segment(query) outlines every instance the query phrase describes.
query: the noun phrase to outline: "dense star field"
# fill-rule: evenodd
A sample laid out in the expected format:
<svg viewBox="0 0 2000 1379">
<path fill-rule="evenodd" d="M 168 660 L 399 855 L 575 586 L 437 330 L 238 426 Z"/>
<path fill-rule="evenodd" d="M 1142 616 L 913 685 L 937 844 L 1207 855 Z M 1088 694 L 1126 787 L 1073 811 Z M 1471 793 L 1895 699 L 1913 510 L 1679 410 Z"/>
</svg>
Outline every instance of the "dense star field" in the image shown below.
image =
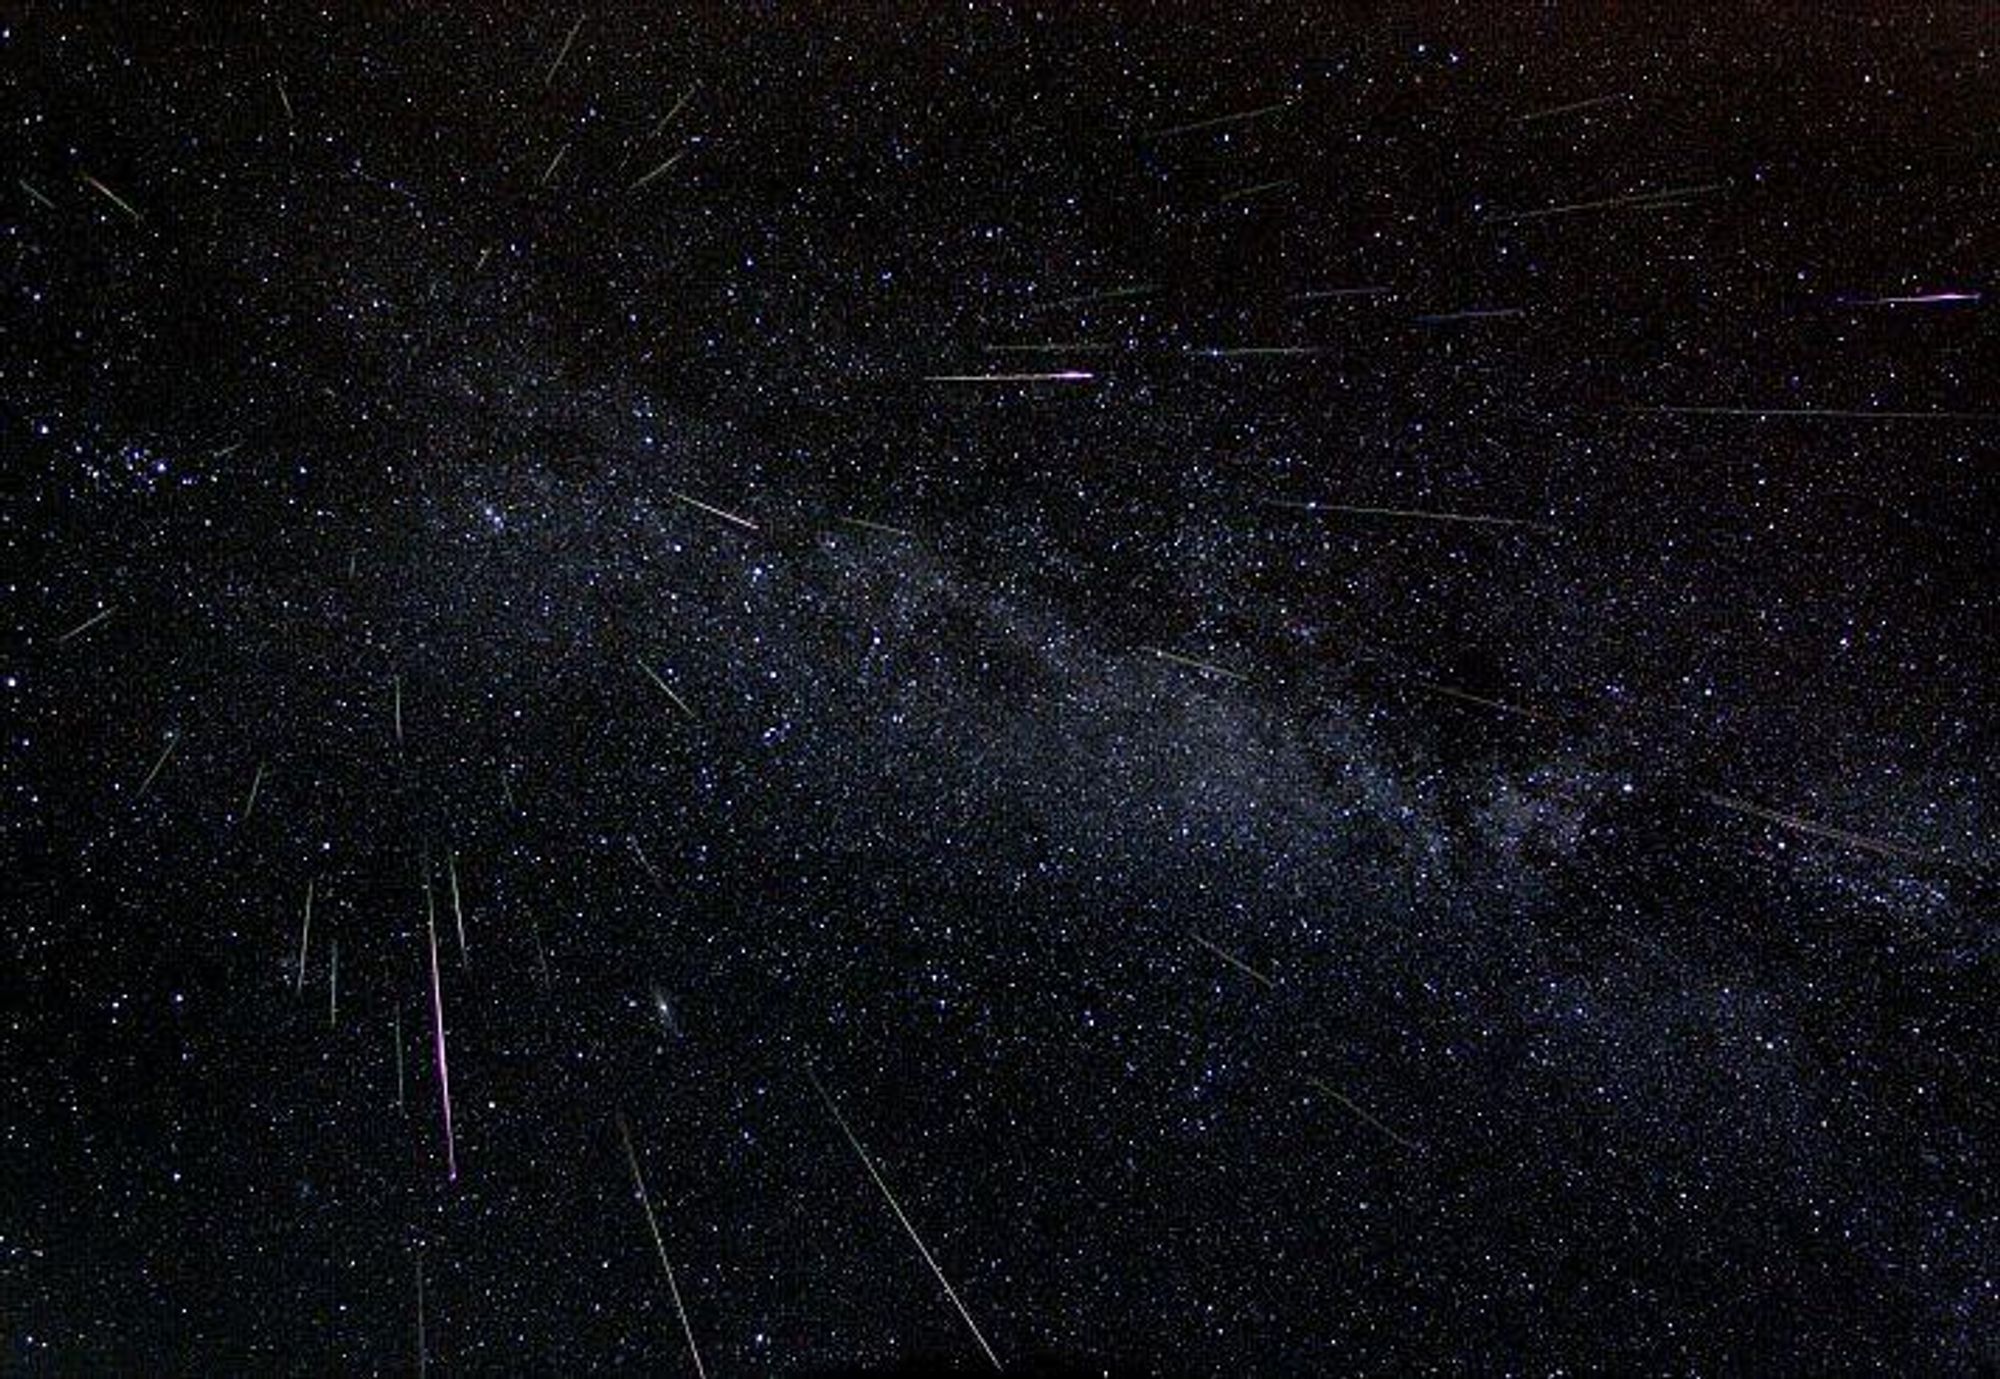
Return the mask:
<svg viewBox="0 0 2000 1379">
<path fill-rule="evenodd" d="M 1204 7 L 41 4 L 0 13 L 0 236 L 5 1017 L 0 1053 L 0 1368 L 35 1373 L 830 1373 L 1989 1372 L 2000 1360 L 1994 881 L 2000 27 L 1979 5 L 1477 6 Z"/>
</svg>

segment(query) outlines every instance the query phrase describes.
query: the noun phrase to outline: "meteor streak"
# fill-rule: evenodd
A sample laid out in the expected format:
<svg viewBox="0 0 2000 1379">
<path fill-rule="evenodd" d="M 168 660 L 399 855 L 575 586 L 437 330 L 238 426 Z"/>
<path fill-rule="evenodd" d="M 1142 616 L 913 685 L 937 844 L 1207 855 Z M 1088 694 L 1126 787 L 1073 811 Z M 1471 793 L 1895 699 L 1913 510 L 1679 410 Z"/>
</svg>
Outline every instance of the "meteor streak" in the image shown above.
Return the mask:
<svg viewBox="0 0 2000 1379">
<path fill-rule="evenodd" d="M 1725 181 L 1704 184 L 1673 187 L 1652 192 L 1631 194 L 1563 204 L 1521 211 L 1491 214 L 1486 218 L 1488 223 L 1499 224 L 1524 223 L 1564 215 L 1629 208 L 1643 208 L 1725 190 L 1728 185 Z"/>
<path fill-rule="evenodd" d="M 1001 1362 L 979 1329 L 864 1148 L 826 1089 L 809 1066 L 804 1069 L 813 1087 L 936 1278 L 995 1371 L 1002 1371 Z"/>
<path fill-rule="evenodd" d="M 129 216 L 135 224 L 141 221 L 140 213 L 130 204 L 109 187 L 87 172 L 79 174 L 83 181 L 110 201 Z"/>
<path fill-rule="evenodd" d="M 1287 108 L 1290 102 L 1277 102 L 1271 104 L 1239 112 L 1222 115 L 1150 131 L 1148 137 L 1166 138 L 1253 120 Z"/>
<path fill-rule="evenodd" d="M 938 375 L 926 376 L 923 381 L 934 383 L 961 384 L 1021 384 L 1043 382 L 1081 382 L 1094 380 L 1095 376 L 1092 372 L 1072 370 L 1040 373 L 1010 373 L 975 375 Z"/>
<path fill-rule="evenodd" d="M 690 721 L 694 721 L 696 717 L 685 701 L 648 665 L 641 659 L 638 664 L 652 681 Z"/>
<path fill-rule="evenodd" d="M 1270 977 L 1255 969 L 1222 948 L 1197 931 L 1189 930 L 1189 937 L 1222 960 L 1267 988 L 1275 988 L 1275 983 Z"/>
<path fill-rule="evenodd" d="M 1553 533 L 1558 529 L 1548 524 L 1523 519 L 1481 514 L 1460 513 L 1441 511 L 1359 506 L 1267 499 L 1266 506 L 1305 512 L 1335 512 L 1347 514 L 1524 528 Z"/>
<path fill-rule="evenodd" d="M 678 501 L 747 530 L 754 531 L 758 530 L 757 525 L 748 519 L 703 502 L 678 491 L 669 490 L 670 495 Z"/>
<path fill-rule="evenodd" d="M 427 931 L 430 966 L 430 981 L 434 1015 L 435 1056 L 438 1071 L 447 1155 L 448 1181 L 456 1181 L 455 1142 L 450 1094 L 435 922 L 435 908 L 432 902 L 428 878 L 426 878 Z"/>
<path fill-rule="evenodd" d="M 1250 677 L 1245 674 L 1211 663 L 1184 656 L 1161 648 L 1148 646 L 1142 649 L 1150 652 L 1157 657 L 1177 664 L 1240 682 L 1247 682 Z"/>
<path fill-rule="evenodd" d="M 99 611 L 83 622 L 74 626 L 57 637 L 57 644 L 65 643 L 109 618 L 117 611 L 117 605 L 111 605 Z"/>
<path fill-rule="evenodd" d="M 706 1371 L 693 1334 L 673 1269 L 669 1260 L 638 1162 L 626 1119 L 621 1112 L 616 1120 L 638 1197 L 641 1202 L 685 1337 L 696 1372 L 700 1379 L 705 1379 Z"/>
<path fill-rule="evenodd" d="M 1358 1118 L 1400 1146 L 1413 1151 L 1419 1150 L 1421 1146 L 1394 1131 L 1344 1094 L 1317 1076 L 1307 1073 L 1301 1075 L 1313 1086 L 1336 1101 Z"/>
<path fill-rule="evenodd" d="M 1740 799 L 1703 791 L 1703 798 L 1721 808 L 1781 826 L 1799 832 L 1837 842 L 1882 856 L 1903 860 L 1930 862 L 1942 860 L 1933 854 L 1808 820 L 1798 816 L 1771 809 Z"/>
<path fill-rule="evenodd" d="M 134 800 L 143 798 L 178 746 L 180 734 L 176 732 L 171 734 L 165 748 L 139 787 Z"/>
</svg>

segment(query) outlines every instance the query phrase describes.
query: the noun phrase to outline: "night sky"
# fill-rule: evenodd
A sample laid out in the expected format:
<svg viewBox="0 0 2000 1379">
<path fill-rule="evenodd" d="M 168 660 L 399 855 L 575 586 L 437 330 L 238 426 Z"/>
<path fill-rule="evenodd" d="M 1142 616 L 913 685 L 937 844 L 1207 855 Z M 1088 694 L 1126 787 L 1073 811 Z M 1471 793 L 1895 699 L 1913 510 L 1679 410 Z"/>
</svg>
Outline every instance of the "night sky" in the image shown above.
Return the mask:
<svg viewBox="0 0 2000 1379">
<path fill-rule="evenodd" d="M 1992 1372 L 2000 1360 L 1993 570 L 2000 555 L 2000 21 L 1980 4 L 994 6 L 41 3 L 0 6 L 0 562 L 0 933 L 0 1368 L 33 1373 L 829 1373 Z"/>
</svg>

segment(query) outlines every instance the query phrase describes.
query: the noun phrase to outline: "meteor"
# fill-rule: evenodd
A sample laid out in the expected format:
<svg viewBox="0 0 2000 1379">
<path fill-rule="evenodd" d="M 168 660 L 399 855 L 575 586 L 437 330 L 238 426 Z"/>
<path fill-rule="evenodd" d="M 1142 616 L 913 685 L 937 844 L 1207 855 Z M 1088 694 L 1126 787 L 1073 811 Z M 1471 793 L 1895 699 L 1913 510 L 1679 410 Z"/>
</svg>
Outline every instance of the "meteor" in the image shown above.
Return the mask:
<svg viewBox="0 0 2000 1379">
<path fill-rule="evenodd" d="M 828 1092 L 808 1065 L 805 1072 L 813 1087 L 936 1278 L 995 1371 L 1000 1372 L 1004 1367 L 917 1232 L 915 1228 Z"/>
<path fill-rule="evenodd" d="M 1313 1086 L 1333 1099 L 1358 1118 L 1404 1148 L 1414 1151 L 1421 1149 L 1420 1145 L 1397 1133 L 1341 1092 L 1315 1075 L 1307 1073 L 1301 1075 Z"/>
<path fill-rule="evenodd" d="M 431 994 L 433 998 L 435 1055 L 438 1072 L 447 1152 L 448 1181 L 456 1181 L 455 1145 L 450 1094 L 435 922 L 435 910 L 427 877 L 425 887 Z"/>
<path fill-rule="evenodd" d="M 1162 128 L 1150 132 L 1148 138 L 1166 138 L 1253 120 L 1288 108 L 1289 102 L 1277 102 L 1256 108 Z"/>
<path fill-rule="evenodd" d="M 110 201 L 129 216 L 135 224 L 141 221 L 140 213 L 130 204 L 109 187 L 87 172 L 79 174 L 83 181 Z"/>
<path fill-rule="evenodd" d="M 706 1371 L 693 1334 L 673 1269 L 670 1263 L 639 1165 L 627 1122 L 622 1113 L 616 1117 L 620 1135 L 638 1196 L 641 1202 L 685 1337 L 698 1379 L 706 1379 Z"/>
<path fill-rule="evenodd" d="M 1148 646 L 1141 648 L 1160 658 L 1180 665 L 1240 682 L 1247 682 L 1250 676 L 1217 665 L 1178 654 L 1161 648 Z"/>
<path fill-rule="evenodd" d="M 117 605 L 110 605 L 96 613 L 82 623 L 76 625 L 57 637 L 57 644 L 65 643 L 109 618 L 117 611 Z"/>
<path fill-rule="evenodd" d="M 1548 524 L 1524 519 L 1490 515 L 1441 511 L 1359 506 L 1267 499 L 1266 506 L 1305 512 L 1334 512 L 1357 515 L 1524 528 L 1553 533 L 1558 529 Z"/>
<path fill-rule="evenodd" d="M 580 15 L 568 33 L 554 61 L 545 77 L 544 86 L 548 87 L 553 81 L 564 62 L 577 36 L 584 24 L 586 18 Z"/>
<path fill-rule="evenodd" d="M 1275 988 L 1275 983 L 1271 978 L 1255 969 L 1222 948 L 1197 931 L 1189 930 L 1189 937 L 1222 960 L 1267 988 Z"/>
<path fill-rule="evenodd" d="M 938 375 L 926 376 L 923 381 L 933 383 L 958 384 L 1022 384 L 1046 382 L 1082 382 L 1094 380 L 1095 376 L 1092 372 L 1072 370 L 1040 373 L 1007 373 L 976 375 Z"/>
</svg>

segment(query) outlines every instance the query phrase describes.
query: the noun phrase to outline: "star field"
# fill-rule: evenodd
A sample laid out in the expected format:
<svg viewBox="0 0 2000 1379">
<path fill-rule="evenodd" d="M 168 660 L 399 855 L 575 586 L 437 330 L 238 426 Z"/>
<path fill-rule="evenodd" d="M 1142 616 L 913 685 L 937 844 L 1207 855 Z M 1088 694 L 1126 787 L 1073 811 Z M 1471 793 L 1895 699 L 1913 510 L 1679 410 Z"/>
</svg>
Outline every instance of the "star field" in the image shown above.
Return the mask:
<svg viewBox="0 0 2000 1379">
<path fill-rule="evenodd" d="M 2000 32 L 1971 6 L 1472 7 L 732 6 L 117 6 L 42 2 L 0 15 L 0 256 L 4 1039 L 0 1044 L 0 1365 L 22 1373 L 1986 1373 L 2000 1360 L 1994 1103 L 1995 211 Z"/>
</svg>

